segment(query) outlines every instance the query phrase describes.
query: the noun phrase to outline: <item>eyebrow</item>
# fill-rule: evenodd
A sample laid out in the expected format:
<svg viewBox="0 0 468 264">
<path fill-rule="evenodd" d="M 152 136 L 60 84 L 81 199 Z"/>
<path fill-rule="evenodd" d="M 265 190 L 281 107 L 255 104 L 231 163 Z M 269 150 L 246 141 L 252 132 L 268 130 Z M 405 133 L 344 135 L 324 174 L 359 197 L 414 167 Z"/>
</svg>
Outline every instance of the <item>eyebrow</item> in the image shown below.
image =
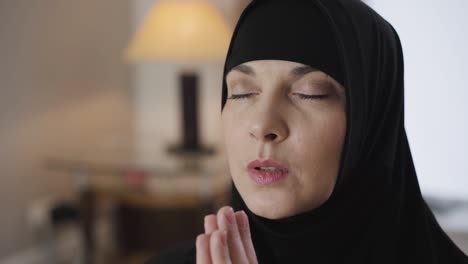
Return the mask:
<svg viewBox="0 0 468 264">
<path fill-rule="evenodd" d="M 295 77 L 299 77 L 304 75 L 308 73 L 318 71 L 318 69 L 312 67 L 307 65 L 303 65 L 305 66 L 299 66 L 290 71 L 290 75 L 294 75 Z M 237 71 L 248 75 L 255 76 L 256 74 L 253 68 L 247 65 L 241 64 L 232 68 L 232 71 Z"/>
</svg>

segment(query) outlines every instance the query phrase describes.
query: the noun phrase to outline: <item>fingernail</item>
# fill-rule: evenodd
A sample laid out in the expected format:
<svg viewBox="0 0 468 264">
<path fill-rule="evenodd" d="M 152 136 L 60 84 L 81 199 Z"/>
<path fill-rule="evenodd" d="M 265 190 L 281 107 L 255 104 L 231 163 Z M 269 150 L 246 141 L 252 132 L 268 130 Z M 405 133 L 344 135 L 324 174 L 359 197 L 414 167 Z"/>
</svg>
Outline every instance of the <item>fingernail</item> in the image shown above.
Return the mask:
<svg viewBox="0 0 468 264">
<path fill-rule="evenodd" d="M 196 241 L 196 247 L 198 248 L 202 246 L 202 241 L 205 237 L 205 235 L 201 234 L 197 236 Z"/>
<path fill-rule="evenodd" d="M 242 217 L 240 217 L 241 222 L 240 220 L 238 223 L 239 227 L 242 228 L 246 228 L 247 226 L 247 222 L 246 220 L 247 216 L 243 210 L 241 211 Z"/>
<path fill-rule="evenodd" d="M 233 223 L 234 225 L 234 216 L 235 218 L 233 211 L 229 210 L 229 211 L 225 213 L 226 221 L 227 219 L 228 223 L 232 225 Z"/>
</svg>

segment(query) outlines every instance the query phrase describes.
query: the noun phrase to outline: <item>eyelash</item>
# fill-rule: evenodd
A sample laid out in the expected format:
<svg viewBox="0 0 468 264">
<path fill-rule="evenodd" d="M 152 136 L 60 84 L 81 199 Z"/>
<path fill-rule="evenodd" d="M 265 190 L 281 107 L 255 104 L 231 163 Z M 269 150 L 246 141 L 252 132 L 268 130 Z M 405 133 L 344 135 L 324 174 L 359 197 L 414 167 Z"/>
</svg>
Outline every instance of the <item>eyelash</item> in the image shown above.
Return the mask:
<svg viewBox="0 0 468 264">
<path fill-rule="evenodd" d="M 302 99 L 309 100 L 322 100 L 328 97 L 330 95 L 309 95 L 297 93 L 293 93 L 297 95 Z M 236 94 L 230 95 L 232 96 L 227 99 L 235 99 L 233 100 L 240 99 L 245 99 L 249 97 L 251 96 L 249 95 L 253 95 L 253 93 L 249 93 L 247 94 Z"/>
</svg>

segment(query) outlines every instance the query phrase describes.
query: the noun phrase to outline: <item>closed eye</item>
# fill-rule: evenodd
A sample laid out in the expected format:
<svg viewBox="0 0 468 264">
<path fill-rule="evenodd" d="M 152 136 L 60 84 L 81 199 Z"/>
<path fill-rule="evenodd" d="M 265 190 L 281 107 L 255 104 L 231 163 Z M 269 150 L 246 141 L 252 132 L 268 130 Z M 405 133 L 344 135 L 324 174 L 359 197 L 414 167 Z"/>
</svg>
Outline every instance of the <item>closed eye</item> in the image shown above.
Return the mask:
<svg viewBox="0 0 468 264">
<path fill-rule="evenodd" d="M 310 100 L 317 99 L 319 100 L 324 99 L 330 96 L 328 94 L 314 95 L 309 95 L 297 93 L 293 93 L 296 95 L 297 95 L 302 99 Z"/>
<path fill-rule="evenodd" d="M 251 97 L 249 96 L 253 94 L 251 93 L 247 93 L 249 94 L 232 94 L 231 97 L 227 98 L 230 99 L 241 99 Z"/>
<path fill-rule="evenodd" d="M 301 99 L 311 100 L 316 99 L 318 99 L 318 100 L 327 98 L 329 96 L 328 94 L 316 95 L 310 95 L 297 93 L 295 93 L 293 94 L 298 95 Z M 249 97 L 254 94 L 253 93 L 250 93 L 246 94 L 233 94 L 227 99 L 244 99 Z"/>
</svg>

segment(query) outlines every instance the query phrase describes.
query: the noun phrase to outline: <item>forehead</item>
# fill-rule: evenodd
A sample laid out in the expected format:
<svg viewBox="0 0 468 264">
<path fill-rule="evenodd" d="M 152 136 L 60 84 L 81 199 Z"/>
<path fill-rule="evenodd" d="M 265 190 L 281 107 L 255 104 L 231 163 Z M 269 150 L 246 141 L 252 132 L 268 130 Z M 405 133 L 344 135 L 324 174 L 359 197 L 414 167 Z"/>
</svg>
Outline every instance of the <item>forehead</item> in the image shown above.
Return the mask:
<svg viewBox="0 0 468 264">
<path fill-rule="evenodd" d="M 240 64 L 234 67 L 228 72 L 228 76 L 233 75 L 245 75 L 253 77 L 258 77 L 258 75 L 276 73 L 280 73 L 289 75 L 292 77 L 300 77 L 309 73 L 314 72 L 319 72 L 319 70 L 311 66 L 297 62 L 292 61 L 280 60 L 258 60 L 254 61 L 251 61 Z"/>
</svg>

